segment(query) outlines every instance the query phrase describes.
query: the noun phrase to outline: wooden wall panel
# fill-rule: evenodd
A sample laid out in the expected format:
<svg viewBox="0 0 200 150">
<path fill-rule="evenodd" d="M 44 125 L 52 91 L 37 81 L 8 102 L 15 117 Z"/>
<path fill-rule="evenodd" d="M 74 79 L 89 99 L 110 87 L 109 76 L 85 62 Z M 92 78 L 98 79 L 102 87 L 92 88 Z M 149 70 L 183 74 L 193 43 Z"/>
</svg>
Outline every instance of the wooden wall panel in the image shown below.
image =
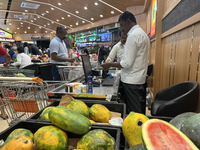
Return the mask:
<svg viewBox="0 0 200 150">
<path fill-rule="evenodd" d="M 164 12 L 166 12 L 171 6 L 175 1 L 178 1 L 176 0 L 164 0 Z"/>
<path fill-rule="evenodd" d="M 151 16 L 151 6 L 150 6 L 147 12 L 146 23 L 146 27 L 147 25 L 146 29 L 146 33 L 149 34 L 150 34 L 150 30 Z"/>
</svg>

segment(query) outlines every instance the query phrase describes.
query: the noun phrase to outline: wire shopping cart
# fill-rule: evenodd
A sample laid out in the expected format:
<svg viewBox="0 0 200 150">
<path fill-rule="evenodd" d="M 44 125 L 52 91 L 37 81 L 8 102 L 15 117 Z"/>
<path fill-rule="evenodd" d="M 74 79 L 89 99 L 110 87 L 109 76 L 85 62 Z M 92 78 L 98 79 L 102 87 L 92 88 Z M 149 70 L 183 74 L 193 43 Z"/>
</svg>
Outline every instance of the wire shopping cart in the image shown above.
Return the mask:
<svg viewBox="0 0 200 150">
<path fill-rule="evenodd" d="M 57 66 L 59 74 L 60 74 L 61 80 L 62 81 L 71 81 L 77 78 L 82 76 L 83 74 L 83 70 L 82 66 Z"/>
<path fill-rule="evenodd" d="M 46 106 L 48 105 L 46 88 L 48 87 L 47 83 L 42 81 L 43 80 L 37 77 L 32 78 L 14 77 L 0 77 L 0 81 L 1 99 L 0 108 L 1 114 L 8 115 L 7 124 L 11 125 L 21 120 L 25 120 L 32 115 L 42 109 Z"/>
<path fill-rule="evenodd" d="M 22 69 L 15 67 L 9 67 L 5 68 L 3 67 L 1 68 L 0 69 L 0 76 L 3 77 L 34 77 L 35 70 L 23 69 Z"/>
</svg>

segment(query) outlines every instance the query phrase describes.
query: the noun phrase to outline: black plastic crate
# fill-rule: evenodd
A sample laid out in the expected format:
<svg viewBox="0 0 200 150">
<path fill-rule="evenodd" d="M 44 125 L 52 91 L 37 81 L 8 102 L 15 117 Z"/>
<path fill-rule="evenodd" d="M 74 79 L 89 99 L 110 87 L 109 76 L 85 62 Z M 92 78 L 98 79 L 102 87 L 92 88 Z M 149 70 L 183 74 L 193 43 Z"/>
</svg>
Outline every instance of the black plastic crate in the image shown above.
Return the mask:
<svg viewBox="0 0 200 150">
<path fill-rule="evenodd" d="M 87 100 L 83 100 L 84 103 L 89 107 L 90 107 L 94 104 L 101 104 L 108 108 L 111 111 L 121 113 L 121 118 L 124 119 L 125 119 L 126 115 L 126 104 L 122 103 L 111 102 L 103 101 L 99 101 Z M 29 121 L 45 122 L 49 122 L 51 121 L 40 120 L 38 119 L 40 115 L 42 112 L 46 107 L 45 108 L 36 113 L 27 119 Z M 52 103 L 47 106 L 47 107 L 52 106 L 58 106 L 60 102 L 61 101 L 53 101 Z M 114 126 L 114 125 L 111 127 L 121 127 L 119 126 Z M 93 124 L 98 126 L 100 124 Z"/>
<path fill-rule="evenodd" d="M 26 121 L 22 121 L 18 123 L 17 123 L 0 133 L 0 140 L 4 139 L 3 140 L 5 141 L 6 139 L 12 131 L 18 128 L 24 128 L 29 130 L 33 133 L 34 133 L 40 128 L 44 126 L 53 125 L 52 123 L 40 122 L 32 122 Z M 121 132 L 119 128 L 105 127 L 97 126 L 93 126 L 92 124 L 91 130 L 97 129 L 101 129 L 105 131 L 111 135 L 115 140 L 115 150 L 120 150 L 120 132 Z M 82 136 L 83 135 L 79 135 L 64 131 L 67 133 L 69 139 L 70 138 L 81 138 Z"/>
</svg>

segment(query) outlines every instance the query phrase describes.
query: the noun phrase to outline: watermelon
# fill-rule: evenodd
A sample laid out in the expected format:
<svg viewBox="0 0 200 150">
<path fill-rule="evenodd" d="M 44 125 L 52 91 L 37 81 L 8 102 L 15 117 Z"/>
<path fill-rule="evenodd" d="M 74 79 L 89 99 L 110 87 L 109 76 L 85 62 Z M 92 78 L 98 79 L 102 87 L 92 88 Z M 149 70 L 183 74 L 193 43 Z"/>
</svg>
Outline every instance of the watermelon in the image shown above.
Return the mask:
<svg viewBox="0 0 200 150">
<path fill-rule="evenodd" d="M 197 113 L 191 112 L 185 112 L 187 113 L 183 113 L 179 115 L 172 119 L 169 123 L 173 125 L 178 129 L 180 130 L 181 128 L 181 126 L 183 123 L 185 121 L 190 117 L 196 114 Z"/>
<path fill-rule="evenodd" d="M 143 125 L 142 130 L 142 135 L 145 146 L 147 150 L 198 150 L 198 149 L 190 139 L 179 130 L 175 127 L 167 122 L 157 119 L 150 119 Z"/>
<path fill-rule="evenodd" d="M 142 143 L 137 145 L 136 145 L 128 149 L 131 150 L 145 150 L 144 144 Z"/>
<path fill-rule="evenodd" d="M 187 136 L 188 136 L 188 139 L 189 137 L 191 141 L 192 140 L 197 147 L 200 148 L 200 113 L 195 115 L 194 115 L 190 117 L 183 123 L 181 127 L 181 131 Z"/>
</svg>

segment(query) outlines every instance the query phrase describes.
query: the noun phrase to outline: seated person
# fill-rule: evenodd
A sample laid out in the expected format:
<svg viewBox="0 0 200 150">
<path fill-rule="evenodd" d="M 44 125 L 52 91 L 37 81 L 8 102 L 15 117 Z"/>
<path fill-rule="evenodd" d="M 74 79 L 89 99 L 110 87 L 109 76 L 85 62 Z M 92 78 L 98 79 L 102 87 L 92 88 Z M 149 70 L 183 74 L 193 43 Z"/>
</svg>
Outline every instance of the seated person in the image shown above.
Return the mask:
<svg viewBox="0 0 200 150">
<path fill-rule="evenodd" d="M 18 66 L 20 66 L 20 68 L 23 68 L 33 63 L 31 63 L 31 58 L 26 54 L 24 52 L 23 46 L 22 48 L 21 46 L 17 48 L 18 53 L 17 57 L 17 61 L 11 65 Z"/>
</svg>

